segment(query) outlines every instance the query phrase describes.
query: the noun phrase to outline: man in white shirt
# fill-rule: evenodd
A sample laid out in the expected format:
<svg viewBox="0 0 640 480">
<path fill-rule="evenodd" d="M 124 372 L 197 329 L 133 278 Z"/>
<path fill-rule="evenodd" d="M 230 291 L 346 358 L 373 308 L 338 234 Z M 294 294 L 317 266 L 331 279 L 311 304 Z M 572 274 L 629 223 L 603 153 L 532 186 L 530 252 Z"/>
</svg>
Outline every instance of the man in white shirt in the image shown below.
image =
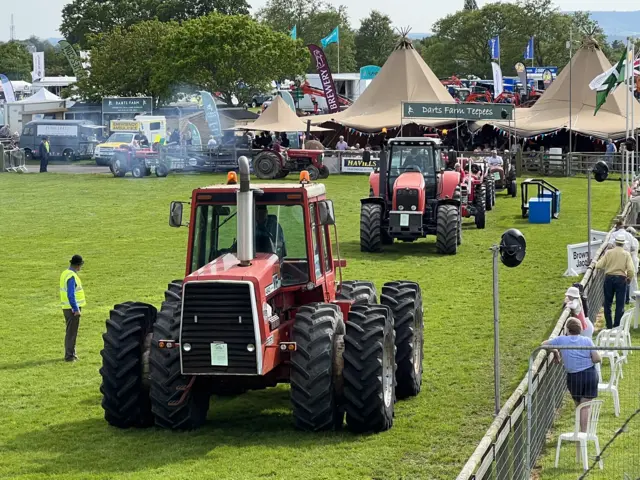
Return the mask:
<svg viewBox="0 0 640 480">
<path fill-rule="evenodd" d="M 487 159 L 489 166 L 501 166 L 503 165 L 503 161 L 502 157 L 498 156 L 497 151 L 495 149 L 491 151 L 491 154 Z"/>
<path fill-rule="evenodd" d="M 625 228 L 622 221 L 618 220 L 616 224 L 614 233 L 610 237 L 608 244 L 610 249 L 611 248 L 615 247 L 616 237 L 620 235 L 625 237 L 625 241 L 623 247 L 624 250 L 631 253 L 632 249 L 632 245 L 634 241 L 637 242 L 631 233 L 628 232 Z"/>
<path fill-rule="evenodd" d="M 348 143 L 345 141 L 343 136 L 341 136 L 339 137 L 339 141 L 336 145 L 336 150 L 342 151 L 346 151 L 348 148 Z"/>
<path fill-rule="evenodd" d="M 207 146 L 209 150 L 213 150 L 217 147 L 217 143 L 214 137 L 212 136 L 210 136 L 208 142 L 207 141 Z"/>
<path fill-rule="evenodd" d="M 630 240 L 630 253 L 631 255 L 635 273 L 637 274 L 639 264 L 638 251 L 640 244 L 636 237 L 637 231 L 632 227 L 628 227 L 626 230 Z M 637 275 L 634 275 L 632 280 L 627 291 L 627 303 L 629 303 L 631 297 L 635 298 L 634 292 L 638 291 L 638 286 Z"/>
</svg>

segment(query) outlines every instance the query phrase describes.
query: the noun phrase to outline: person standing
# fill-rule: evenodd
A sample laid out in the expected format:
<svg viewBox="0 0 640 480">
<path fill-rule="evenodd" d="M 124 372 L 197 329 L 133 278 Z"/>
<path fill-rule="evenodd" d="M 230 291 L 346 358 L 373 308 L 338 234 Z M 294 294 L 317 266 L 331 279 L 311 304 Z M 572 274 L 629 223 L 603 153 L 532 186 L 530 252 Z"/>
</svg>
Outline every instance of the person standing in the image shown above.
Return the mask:
<svg viewBox="0 0 640 480">
<path fill-rule="evenodd" d="M 639 263 L 638 256 L 638 251 L 640 244 L 636 237 L 637 233 L 633 227 L 627 227 L 626 232 L 628 235 L 628 240 L 630 243 L 630 252 L 633 264 L 634 270 L 634 276 L 630 284 L 627 289 L 627 295 L 626 297 L 627 303 L 630 303 L 630 299 L 633 298 L 635 299 L 635 293 L 638 289 L 637 275 Z"/>
<path fill-rule="evenodd" d="M 348 148 L 348 143 L 344 140 L 344 136 L 340 136 L 339 139 L 339 140 L 336 145 L 336 150 L 341 151 L 346 151 Z"/>
<path fill-rule="evenodd" d="M 616 147 L 612 139 L 609 138 L 606 142 L 606 150 L 605 161 L 611 169 L 613 166 L 613 159 L 614 155 L 617 151 Z"/>
<path fill-rule="evenodd" d="M 581 322 L 581 335 L 590 338 L 592 338 L 594 330 L 594 326 L 587 316 L 583 303 L 580 290 L 575 286 L 573 286 L 568 288 L 565 294 L 565 308 L 569 308 L 570 310 L 571 317 L 576 318 Z"/>
<path fill-rule="evenodd" d="M 47 136 L 43 136 L 41 142 L 39 146 L 38 152 L 40 159 L 40 173 L 47 173 L 48 161 L 49 161 L 50 147 L 49 140 Z"/>
<path fill-rule="evenodd" d="M 84 263 L 83 258 L 79 255 L 75 255 L 71 258 L 69 268 L 63 271 L 60 276 L 60 305 L 62 309 L 66 324 L 65 345 L 65 352 L 64 361 L 71 362 L 78 360 L 75 349 L 77 335 L 81 313 L 81 309 L 86 303 L 85 294 L 78 273 L 81 269 Z"/>
<path fill-rule="evenodd" d="M 635 275 L 631 254 L 623 249 L 626 239 L 625 232 L 621 231 L 616 233 L 615 240 L 615 247 L 607 251 L 603 257 L 596 264 L 596 269 L 603 269 L 605 274 L 604 287 L 604 312 L 607 329 L 615 328 L 619 326 L 624 311 L 627 287 Z M 611 311 L 614 295 L 616 300 L 616 308 L 614 321 L 612 321 Z"/>
</svg>

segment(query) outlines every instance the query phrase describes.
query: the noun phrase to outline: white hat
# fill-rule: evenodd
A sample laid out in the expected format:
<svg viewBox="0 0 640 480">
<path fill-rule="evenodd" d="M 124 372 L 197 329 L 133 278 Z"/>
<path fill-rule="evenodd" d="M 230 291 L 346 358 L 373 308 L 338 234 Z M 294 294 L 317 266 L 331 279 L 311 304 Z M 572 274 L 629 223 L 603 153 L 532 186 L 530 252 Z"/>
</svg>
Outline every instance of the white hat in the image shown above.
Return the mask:
<svg viewBox="0 0 640 480">
<path fill-rule="evenodd" d="M 573 286 L 568 288 L 565 294 L 565 296 L 575 298 L 580 298 L 580 292 L 578 288 Z"/>
<path fill-rule="evenodd" d="M 629 233 L 634 236 L 638 235 L 636 229 L 632 227 L 629 227 L 625 230 Z"/>
<path fill-rule="evenodd" d="M 619 231 L 615 236 L 615 243 L 618 244 L 623 245 L 626 241 L 627 239 L 625 234 L 624 231 Z"/>
</svg>

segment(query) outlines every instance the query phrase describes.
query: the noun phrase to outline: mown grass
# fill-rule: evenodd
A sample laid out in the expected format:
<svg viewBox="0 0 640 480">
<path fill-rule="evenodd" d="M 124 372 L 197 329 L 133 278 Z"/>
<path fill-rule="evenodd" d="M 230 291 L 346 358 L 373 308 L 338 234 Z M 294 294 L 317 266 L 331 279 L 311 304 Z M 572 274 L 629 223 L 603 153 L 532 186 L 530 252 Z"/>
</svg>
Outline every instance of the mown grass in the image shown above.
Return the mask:
<svg viewBox="0 0 640 480">
<path fill-rule="evenodd" d="M 379 256 L 359 252 L 359 198 L 368 193 L 366 176 L 333 176 L 326 181 L 329 197 L 335 200 L 341 255 L 348 260 L 345 279 L 373 279 L 380 289 L 385 281 L 410 278 L 422 286 L 426 317 L 423 392 L 416 398 L 398 403 L 393 430 L 377 435 L 353 435 L 345 431 L 312 435 L 293 430 L 287 385 L 234 398 L 213 398 L 207 425 L 197 432 L 173 433 L 156 429 L 124 431 L 109 427 L 102 417 L 99 370 L 104 322 L 112 304 L 132 299 L 160 304 L 167 282 L 184 274 L 187 229 L 169 229 L 167 220 L 169 200 L 188 200 L 192 188 L 223 180 L 221 176 L 172 175 L 164 179 L 115 179 L 107 175 L 0 175 L 0 237 L 2 244 L 0 303 L 0 477 L 26 479 L 272 478 L 321 479 L 454 478 L 493 419 L 491 260 L 490 248 L 510 226 L 520 228 L 529 242 L 526 260 L 519 269 L 500 268 L 502 393 L 504 402 L 524 373 L 530 351 L 543 340 L 557 320 L 563 291 L 571 280 L 561 277 L 566 267 L 566 244 L 582 242 L 586 234 L 586 185 L 584 180 L 552 180 L 563 192 L 561 218 L 548 225 L 531 225 L 520 217 L 520 202 L 499 192 L 496 209 L 488 214 L 486 230 L 477 231 L 470 220 L 464 221 L 464 243 L 457 257 L 438 256 L 433 238 L 410 244 L 396 244 Z M 77 364 L 62 363 L 64 322 L 57 305 L 58 276 L 73 253 L 81 253 L 87 261 L 81 274 L 89 302 L 80 323 Z M 618 207 L 618 186 L 611 181 L 594 188 L 593 228 L 606 230 Z"/>
</svg>

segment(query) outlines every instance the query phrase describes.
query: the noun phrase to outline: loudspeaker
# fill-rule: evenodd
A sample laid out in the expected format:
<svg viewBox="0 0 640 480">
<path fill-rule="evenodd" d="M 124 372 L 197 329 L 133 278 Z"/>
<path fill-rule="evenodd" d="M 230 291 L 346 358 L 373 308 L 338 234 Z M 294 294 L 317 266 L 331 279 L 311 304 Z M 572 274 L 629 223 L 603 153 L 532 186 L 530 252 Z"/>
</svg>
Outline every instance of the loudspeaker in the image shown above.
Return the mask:
<svg viewBox="0 0 640 480">
<path fill-rule="evenodd" d="M 500 255 L 502 263 L 506 266 L 511 268 L 516 267 L 521 264 L 525 257 L 526 251 L 526 241 L 524 236 L 518 229 L 508 229 L 502 236 L 500 246 Z"/>
</svg>

